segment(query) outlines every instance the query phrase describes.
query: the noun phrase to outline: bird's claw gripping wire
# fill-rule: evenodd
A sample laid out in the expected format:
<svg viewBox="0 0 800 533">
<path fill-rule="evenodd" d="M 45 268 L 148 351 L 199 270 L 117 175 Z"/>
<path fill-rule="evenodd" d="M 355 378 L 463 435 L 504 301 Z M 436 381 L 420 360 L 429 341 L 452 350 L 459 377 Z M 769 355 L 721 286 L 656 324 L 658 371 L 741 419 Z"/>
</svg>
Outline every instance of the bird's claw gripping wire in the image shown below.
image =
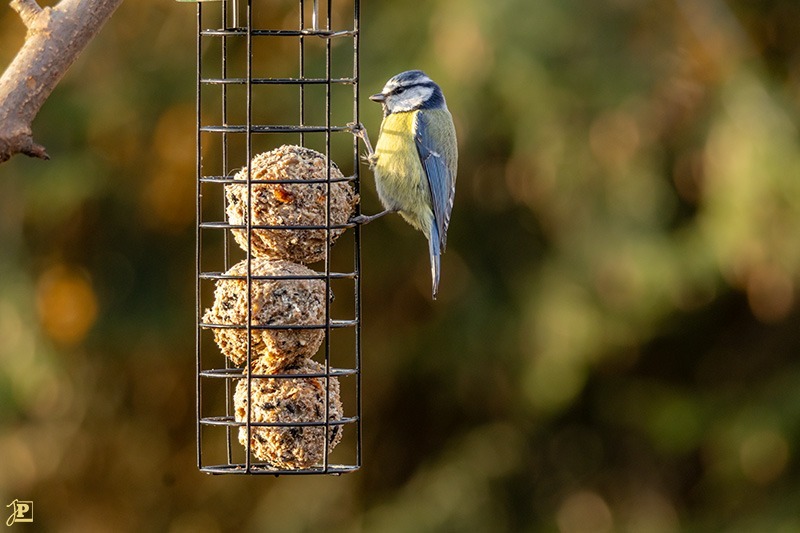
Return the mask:
<svg viewBox="0 0 800 533">
<path fill-rule="evenodd" d="M 346 124 L 347 130 L 356 137 L 362 139 L 365 144 L 368 153 L 363 158 L 371 167 L 374 163 L 375 154 L 366 129 L 362 123 L 351 122 Z"/>
</svg>

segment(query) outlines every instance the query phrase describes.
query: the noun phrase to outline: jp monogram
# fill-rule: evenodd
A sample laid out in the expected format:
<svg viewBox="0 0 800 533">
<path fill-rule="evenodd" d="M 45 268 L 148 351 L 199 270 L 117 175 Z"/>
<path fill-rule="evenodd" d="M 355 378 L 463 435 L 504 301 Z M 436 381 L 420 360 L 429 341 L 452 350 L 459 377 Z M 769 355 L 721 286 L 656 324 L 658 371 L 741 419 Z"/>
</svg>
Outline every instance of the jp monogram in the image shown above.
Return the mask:
<svg viewBox="0 0 800 533">
<path fill-rule="evenodd" d="M 16 499 L 5 507 L 12 507 L 12 512 L 6 521 L 6 525 L 10 526 L 17 522 L 33 522 L 33 501 L 20 501 Z"/>
</svg>

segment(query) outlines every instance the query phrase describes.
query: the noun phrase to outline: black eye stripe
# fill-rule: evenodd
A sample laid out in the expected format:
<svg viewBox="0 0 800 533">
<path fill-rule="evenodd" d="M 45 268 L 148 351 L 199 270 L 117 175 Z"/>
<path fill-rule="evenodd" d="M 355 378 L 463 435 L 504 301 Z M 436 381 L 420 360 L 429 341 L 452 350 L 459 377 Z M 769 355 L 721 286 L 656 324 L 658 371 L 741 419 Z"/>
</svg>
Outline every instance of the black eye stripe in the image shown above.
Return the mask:
<svg viewBox="0 0 800 533">
<path fill-rule="evenodd" d="M 390 94 L 399 94 L 403 92 L 408 89 L 416 87 L 433 87 L 433 84 L 429 82 L 422 82 L 416 83 L 410 85 L 406 85 L 400 86 L 392 90 Z"/>
</svg>

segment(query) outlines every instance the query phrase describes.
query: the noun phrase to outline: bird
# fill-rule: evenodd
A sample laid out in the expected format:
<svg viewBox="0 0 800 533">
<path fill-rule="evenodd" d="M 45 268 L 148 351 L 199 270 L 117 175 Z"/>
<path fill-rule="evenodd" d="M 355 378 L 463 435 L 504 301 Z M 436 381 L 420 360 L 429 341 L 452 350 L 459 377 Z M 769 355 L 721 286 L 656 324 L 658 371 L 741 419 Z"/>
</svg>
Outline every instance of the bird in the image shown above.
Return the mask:
<svg viewBox="0 0 800 533">
<path fill-rule="evenodd" d="M 408 70 L 391 77 L 380 92 L 369 97 L 373 101 L 382 104 L 383 117 L 377 142 L 373 151 L 363 124 L 352 125 L 352 132 L 364 140 L 367 150 L 366 159 L 375 176 L 376 190 L 385 210 L 373 216 L 359 215 L 353 219 L 356 223 L 365 224 L 389 213 L 398 213 L 413 227 L 423 233 L 428 240 L 432 282 L 432 299 L 438 296 L 441 267 L 441 254 L 446 250 L 447 234 L 454 202 L 457 170 L 458 150 L 455 126 L 440 86 L 420 70 Z"/>
</svg>

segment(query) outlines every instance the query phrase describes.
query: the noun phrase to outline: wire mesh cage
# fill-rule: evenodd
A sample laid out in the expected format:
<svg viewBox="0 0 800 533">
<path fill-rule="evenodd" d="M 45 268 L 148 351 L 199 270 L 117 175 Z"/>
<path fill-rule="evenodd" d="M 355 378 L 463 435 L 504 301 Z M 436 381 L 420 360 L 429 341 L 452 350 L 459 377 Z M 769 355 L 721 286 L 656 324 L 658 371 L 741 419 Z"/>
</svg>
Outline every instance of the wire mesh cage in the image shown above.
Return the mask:
<svg viewBox="0 0 800 533">
<path fill-rule="evenodd" d="M 346 124 L 359 122 L 359 0 L 224 0 L 217 3 L 197 2 L 197 199 L 196 284 L 197 458 L 200 471 L 216 474 L 339 474 L 357 470 L 361 464 L 361 400 L 360 231 L 350 220 L 359 213 L 359 144 Z"/>
</svg>

